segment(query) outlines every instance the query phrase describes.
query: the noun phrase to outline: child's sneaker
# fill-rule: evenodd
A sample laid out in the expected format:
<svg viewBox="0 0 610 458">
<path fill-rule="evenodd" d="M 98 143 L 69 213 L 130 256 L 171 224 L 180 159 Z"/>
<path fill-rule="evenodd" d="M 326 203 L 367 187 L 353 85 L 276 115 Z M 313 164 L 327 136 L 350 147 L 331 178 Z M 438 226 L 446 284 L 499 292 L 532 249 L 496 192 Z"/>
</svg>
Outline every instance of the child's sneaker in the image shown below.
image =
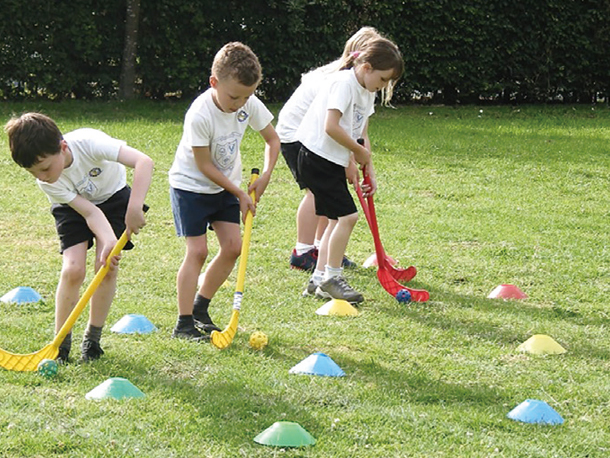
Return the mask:
<svg viewBox="0 0 610 458">
<path fill-rule="evenodd" d="M 303 297 L 307 297 L 312 296 L 315 294 L 317 286 L 312 279 L 310 279 L 305 290 L 302 292 Z"/>
<path fill-rule="evenodd" d="M 81 360 L 84 362 L 88 362 L 96 360 L 100 358 L 104 354 L 103 350 L 98 342 L 91 340 L 86 339 L 82 341 L 81 350 Z"/>
<path fill-rule="evenodd" d="M 297 254 L 296 249 L 293 249 L 290 259 L 290 265 L 292 268 L 312 272 L 315 268 L 317 261 L 318 256 L 318 252 L 317 248 L 313 248 L 307 252 L 300 255 Z"/>
<path fill-rule="evenodd" d="M 351 260 L 346 256 L 344 256 L 342 262 L 342 267 L 349 269 L 355 269 L 358 265 L 357 263 Z"/>
<path fill-rule="evenodd" d="M 63 365 L 68 363 L 69 361 L 69 355 L 70 351 L 69 349 L 64 347 L 60 347 L 59 350 L 58 355 L 55 359 L 58 365 Z"/>
<path fill-rule="evenodd" d="M 196 329 L 203 333 L 210 334 L 214 331 L 222 332 L 220 331 L 223 331 L 212 322 L 207 323 L 194 318 L 194 322 Z"/>
<path fill-rule="evenodd" d="M 210 336 L 208 335 L 204 335 L 194 326 L 188 326 L 183 328 L 175 327 L 172 333 L 172 338 L 178 338 L 196 341 L 209 340 Z"/>
<path fill-rule="evenodd" d="M 347 282 L 345 278 L 341 276 L 335 276 L 323 282 L 317 287 L 316 292 L 317 296 L 329 299 L 341 299 L 354 304 L 360 303 L 364 300 L 363 296 L 352 288 Z"/>
<path fill-rule="evenodd" d="M 193 318 L 194 326 L 200 331 L 209 334 L 213 331 L 222 331 L 213 322 L 207 310 L 203 311 L 198 311 L 194 310 L 193 314 Z"/>
</svg>

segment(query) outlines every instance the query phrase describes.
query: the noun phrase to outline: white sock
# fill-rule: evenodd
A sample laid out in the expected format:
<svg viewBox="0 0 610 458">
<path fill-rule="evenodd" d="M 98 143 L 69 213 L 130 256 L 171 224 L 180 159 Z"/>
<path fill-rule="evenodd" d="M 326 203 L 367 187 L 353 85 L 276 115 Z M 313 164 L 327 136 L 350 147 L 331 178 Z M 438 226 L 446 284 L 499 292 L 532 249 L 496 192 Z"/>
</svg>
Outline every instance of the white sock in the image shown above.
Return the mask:
<svg viewBox="0 0 610 458">
<path fill-rule="evenodd" d="M 319 249 L 321 245 L 321 240 L 319 239 L 315 239 L 314 242 L 314 246 Z"/>
<path fill-rule="evenodd" d="M 342 267 L 336 268 L 331 267 L 327 265 L 325 267 L 325 272 L 324 279 L 325 281 L 336 276 L 341 276 L 343 272 L 343 271 Z"/>
<path fill-rule="evenodd" d="M 315 246 L 313 245 L 297 242 L 295 246 L 295 250 L 297 255 L 302 255 L 315 248 Z"/>
<path fill-rule="evenodd" d="M 319 286 L 324 280 L 325 275 L 325 271 L 315 270 L 311 278 L 312 282 L 313 280 L 314 285 Z"/>
</svg>

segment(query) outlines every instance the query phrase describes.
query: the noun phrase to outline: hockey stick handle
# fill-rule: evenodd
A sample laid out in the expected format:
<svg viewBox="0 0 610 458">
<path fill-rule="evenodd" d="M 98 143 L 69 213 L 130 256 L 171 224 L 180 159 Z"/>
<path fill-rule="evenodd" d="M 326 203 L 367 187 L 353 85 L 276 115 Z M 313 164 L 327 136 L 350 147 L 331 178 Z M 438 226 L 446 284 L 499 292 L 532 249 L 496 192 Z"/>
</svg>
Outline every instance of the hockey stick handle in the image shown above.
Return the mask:
<svg viewBox="0 0 610 458">
<path fill-rule="evenodd" d="M 245 219 L 243 239 L 237 276 L 236 291 L 234 292 L 243 294 L 245 281 L 245 276 L 249 251 L 250 242 L 253 222 L 253 215 L 251 211 L 248 211 Z M 253 168 L 251 172 L 250 185 L 255 182 L 258 177 L 260 172 L 258 168 Z M 250 196 L 254 202 L 256 198 L 255 190 L 251 190 Z"/>
<path fill-rule="evenodd" d="M 53 340 L 51 345 L 58 347 L 63 341 L 72 328 L 78 318 L 108 272 L 110 268 L 110 264 L 113 257 L 118 256 L 128 241 L 127 229 L 125 230 L 106 259 L 105 265 L 100 268 L 89 285 L 64 323 Z"/>
</svg>

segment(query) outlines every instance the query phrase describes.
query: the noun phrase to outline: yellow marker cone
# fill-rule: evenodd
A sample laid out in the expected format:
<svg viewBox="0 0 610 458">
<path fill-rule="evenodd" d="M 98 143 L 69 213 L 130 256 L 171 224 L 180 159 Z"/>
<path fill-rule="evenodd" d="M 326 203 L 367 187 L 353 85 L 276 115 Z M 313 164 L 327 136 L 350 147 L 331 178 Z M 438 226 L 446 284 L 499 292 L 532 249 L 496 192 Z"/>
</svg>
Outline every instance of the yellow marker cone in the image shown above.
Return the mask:
<svg viewBox="0 0 610 458">
<path fill-rule="evenodd" d="M 552 338 L 547 335 L 534 335 L 517 347 L 518 351 L 527 352 L 533 354 L 561 354 L 566 353 L 566 350 Z"/>
<path fill-rule="evenodd" d="M 333 299 L 326 303 L 316 311 L 316 314 L 321 315 L 344 316 L 357 316 L 358 312 L 350 303 L 344 300 Z"/>
</svg>

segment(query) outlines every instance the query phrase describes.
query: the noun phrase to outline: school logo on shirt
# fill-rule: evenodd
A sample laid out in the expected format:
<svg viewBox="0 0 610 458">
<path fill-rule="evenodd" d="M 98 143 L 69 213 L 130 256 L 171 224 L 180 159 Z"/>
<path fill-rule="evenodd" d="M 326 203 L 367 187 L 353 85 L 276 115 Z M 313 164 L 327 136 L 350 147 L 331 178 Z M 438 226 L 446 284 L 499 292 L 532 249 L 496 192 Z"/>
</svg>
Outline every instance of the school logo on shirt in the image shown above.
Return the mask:
<svg viewBox="0 0 610 458">
<path fill-rule="evenodd" d="M 237 119 L 239 123 L 246 121 L 249 116 L 247 112 L 243 109 L 239 111 L 237 115 Z"/>
<path fill-rule="evenodd" d="M 362 108 L 358 105 L 354 105 L 353 111 L 352 128 L 353 137 L 356 138 L 361 135 L 362 130 L 365 119 Z"/>
<path fill-rule="evenodd" d="M 236 139 L 230 140 L 224 143 L 218 143 L 216 146 L 213 157 L 214 162 L 221 171 L 223 171 L 231 169 L 236 160 L 238 149 L 238 143 Z"/>
<path fill-rule="evenodd" d="M 94 178 L 100 175 L 102 172 L 101 168 L 97 167 L 96 167 L 92 169 L 91 169 L 88 174 L 90 177 Z"/>
</svg>

